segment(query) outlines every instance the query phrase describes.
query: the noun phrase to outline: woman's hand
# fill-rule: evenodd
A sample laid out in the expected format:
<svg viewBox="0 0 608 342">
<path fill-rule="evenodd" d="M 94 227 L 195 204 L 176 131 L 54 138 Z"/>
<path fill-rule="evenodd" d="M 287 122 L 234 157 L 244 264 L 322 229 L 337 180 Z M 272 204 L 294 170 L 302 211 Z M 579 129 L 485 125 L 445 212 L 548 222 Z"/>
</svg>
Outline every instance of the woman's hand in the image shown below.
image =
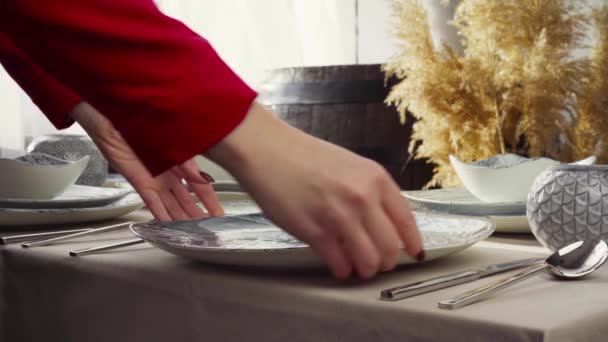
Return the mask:
<svg viewBox="0 0 608 342">
<path fill-rule="evenodd" d="M 296 237 L 309 244 L 328 265 L 336 277 L 343 278 L 348 276 L 354 271 L 364 278 L 371 277 L 379 271 L 389 270 L 396 266 L 403 244 L 408 254 L 419 260 L 424 259 L 421 238 L 415 224 L 415 220 L 406 200 L 400 193 L 398 187 L 384 169 L 373 161 L 360 157 L 346 150 L 307 135 L 278 120 L 266 108 L 254 103 L 243 123 L 239 126 L 221 142 L 208 151 L 207 156 L 225 167 L 255 199 L 270 219 Z"/>
<path fill-rule="evenodd" d="M 124 176 L 140 195 L 156 219 L 160 221 L 181 220 L 200 218 L 210 216 L 222 216 L 224 212 L 210 183 L 212 179 L 205 175 L 201 175 L 196 164 L 193 160 L 189 160 L 155 177 L 151 175 L 120 134 L 105 117 L 86 102 L 81 102 L 74 108 L 70 114 L 84 128 L 113 167 Z M 196 204 L 182 182 L 183 178 L 201 201 L 209 213 L 206 213 Z"/>
</svg>

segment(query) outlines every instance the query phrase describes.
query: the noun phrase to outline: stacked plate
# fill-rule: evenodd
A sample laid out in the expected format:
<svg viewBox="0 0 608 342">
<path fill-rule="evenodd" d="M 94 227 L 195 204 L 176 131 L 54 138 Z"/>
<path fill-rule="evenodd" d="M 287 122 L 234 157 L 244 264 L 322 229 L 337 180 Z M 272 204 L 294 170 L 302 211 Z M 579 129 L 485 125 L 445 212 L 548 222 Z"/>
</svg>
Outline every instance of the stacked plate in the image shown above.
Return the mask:
<svg viewBox="0 0 608 342">
<path fill-rule="evenodd" d="M 143 207 L 143 202 L 139 196 L 130 189 L 122 188 L 99 187 L 76 185 L 72 185 L 62 194 L 52 199 L 45 200 L 35 199 L 0 198 L 0 227 L 55 224 L 88 222 L 115 218 L 126 214 Z"/>
<path fill-rule="evenodd" d="M 490 203 L 484 202 L 478 199 L 465 189 L 461 188 L 452 188 L 450 189 L 445 189 L 414 191 L 404 191 L 403 195 L 408 198 L 416 210 L 437 212 L 441 213 L 472 216 L 486 216 L 490 218 L 496 226 L 496 232 L 511 233 L 531 233 L 526 216 L 526 202 L 498 202 Z"/>
</svg>

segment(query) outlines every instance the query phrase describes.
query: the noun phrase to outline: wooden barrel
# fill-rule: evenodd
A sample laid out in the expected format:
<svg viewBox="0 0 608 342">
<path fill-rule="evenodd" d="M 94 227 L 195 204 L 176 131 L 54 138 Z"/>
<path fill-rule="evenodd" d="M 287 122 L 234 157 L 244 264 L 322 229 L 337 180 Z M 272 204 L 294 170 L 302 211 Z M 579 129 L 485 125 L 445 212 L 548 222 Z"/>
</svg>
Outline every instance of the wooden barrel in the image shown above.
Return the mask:
<svg viewBox="0 0 608 342">
<path fill-rule="evenodd" d="M 403 189 L 419 189 L 429 181 L 432 175 L 432 167 L 423 161 L 413 160 L 407 163 L 409 156 L 407 152 L 413 119 L 409 117 L 406 125 L 400 125 L 398 112 L 392 107 L 385 106 L 384 102 L 391 84 L 385 86 L 384 76 L 379 65 L 348 65 L 313 67 L 283 68 L 270 71 L 265 81 L 259 89 L 259 101 L 268 106 L 283 120 L 291 125 L 317 137 L 336 144 L 377 162 L 384 166 Z"/>
</svg>

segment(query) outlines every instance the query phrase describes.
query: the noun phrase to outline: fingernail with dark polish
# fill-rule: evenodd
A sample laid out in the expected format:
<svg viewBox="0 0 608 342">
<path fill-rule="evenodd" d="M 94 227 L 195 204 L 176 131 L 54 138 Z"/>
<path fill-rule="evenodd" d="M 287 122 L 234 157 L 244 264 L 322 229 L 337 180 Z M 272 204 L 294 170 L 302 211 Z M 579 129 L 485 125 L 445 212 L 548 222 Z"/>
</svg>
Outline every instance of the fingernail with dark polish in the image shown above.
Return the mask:
<svg viewBox="0 0 608 342">
<path fill-rule="evenodd" d="M 214 178 L 210 175 L 202 171 L 199 171 L 199 173 L 201 176 L 202 177 L 209 182 L 213 183 L 215 182 Z"/>
<path fill-rule="evenodd" d="M 417 261 L 420 262 L 424 261 L 425 259 L 425 251 L 423 250 L 421 250 L 416 256 Z"/>
</svg>

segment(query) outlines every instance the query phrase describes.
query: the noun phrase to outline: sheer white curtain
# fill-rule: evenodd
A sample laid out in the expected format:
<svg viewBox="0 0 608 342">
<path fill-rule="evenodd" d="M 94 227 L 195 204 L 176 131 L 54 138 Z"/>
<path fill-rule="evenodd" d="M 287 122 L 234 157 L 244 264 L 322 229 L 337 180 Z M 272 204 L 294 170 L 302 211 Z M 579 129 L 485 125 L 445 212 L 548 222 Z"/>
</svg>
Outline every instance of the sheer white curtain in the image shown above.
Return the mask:
<svg viewBox="0 0 608 342">
<path fill-rule="evenodd" d="M 8 149 L 15 150 L 23 149 L 22 133 L 21 108 L 20 102 L 21 96 L 16 85 L 8 76 L 4 70 L 0 68 L 0 144 L 0 157 L 7 153 Z"/>
<path fill-rule="evenodd" d="M 262 80 L 265 70 L 278 67 L 291 66 L 340 64 L 351 64 L 356 62 L 356 32 L 355 0 L 166 0 L 156 0 L 159 7 L 167 14 L 184 22 L 194 30 L 209 40 L 224 59 L 238 74 L 254 87 Z M 56 132 L 53 127 L 5 72 L 0 67 L 0 156 L 12 156 L 25 149 L 25 138 Z M 81 128 L 76 125 L 60 133 L 85 133 Z"/>
<path fill-rule="evenodd" d="M 355 32 L 355 0 L 182 0 L 158 0 L 158 4 L 165 13 L 182 21 L 210 41 L 214 47 L 227 62 L 234 69 L 247 81 L 254 86 L 262 80 L 264 71 L 271 68 L 290 66 L 341 64 L 355 64 L 356 37 Z"/>
<path fill-rule="evenodd" d="M 57 131 L 36 106 L 32 103 L 30 99 L 8 75 L 3 68 L 0 67 L 0 157 L 15 157 L 23 153 L 27 137 L 33 137 L 49 133 L 53 133 Z M 61 133 L 70 134 L 85 134 L 80 126 L 74 125 Z"/>
</svg>

